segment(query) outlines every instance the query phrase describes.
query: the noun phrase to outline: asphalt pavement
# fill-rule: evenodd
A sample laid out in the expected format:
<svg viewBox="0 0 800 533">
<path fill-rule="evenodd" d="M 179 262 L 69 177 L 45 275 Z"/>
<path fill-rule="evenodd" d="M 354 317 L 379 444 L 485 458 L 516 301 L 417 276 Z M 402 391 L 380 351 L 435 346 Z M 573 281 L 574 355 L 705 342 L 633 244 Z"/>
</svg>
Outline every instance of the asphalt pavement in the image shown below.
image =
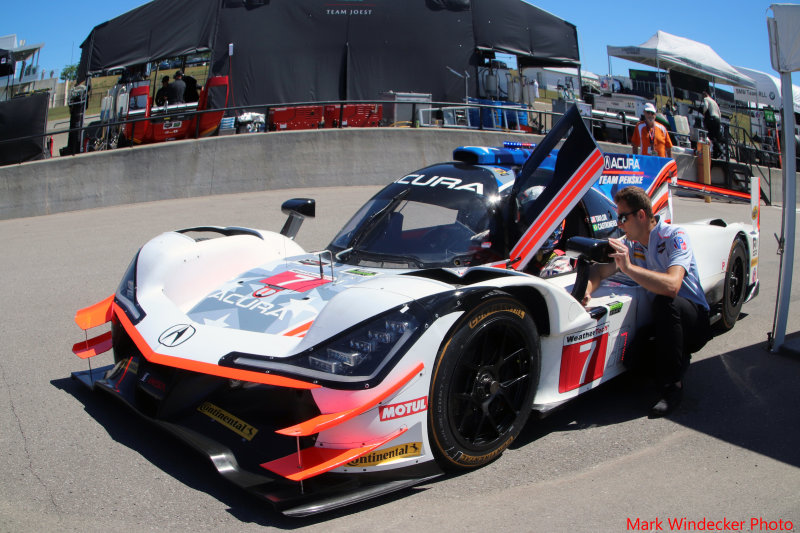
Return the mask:
<svg viewBox="0 0 800 533">
<path fill-rule="evenodd" d="M 318 217 L 305 223 L 297 239 L 307 249 L 321 249 L 377 187 L 340 187 L 241 194 L 149 203 L 0 221 L 2 311 L 0 377 L 0 531 L 260 531 L 264 528 L 311 531 L 470 531 L 503 530 L 560 532 L 677 530 L 686 531 L 761 531 L 800 530 L 800 356 L 793 353 L 772 354 L 766 351 L 767 332 L 771 330 L 776 299 L 778 263 L 774 233 L 780 233 L 781 208 L 763 207 L 759 266 L 761 289 L 733 330 L 712 339 L 694 358 L 687 377 L 686 395 L 679 411 L 667 419 L 648 419 L 646 410 L 655 399 L 650 385 L 625 375 L 579 398 L 545 419 L 530 421 L 516 442 L 494 463 L 468 474 L 450 476 L 372 501 L 306 519 L 288 519 L 221 478 L 207 460 L 106 397 L 86 390 L 68 376 L 87 365 L 71 353 L 71 345 L 85 337 L 73 321 L 75 311 L 111 295 L 137 247 L 159 232 L 196 225 L 236 225 L 278 230 L 283 225 L 280 202 L 292 196 L 317 198 Z M 749 221 L 748 206 L 679 198 L 676 202 L 677 221 L 716 217 Z M 800 283 L 794 282 L 788 331 L 793 339 L 800 330 Z M 110 363 L 111 354 L 102 354 L 94 366 Z"/>
</svg>

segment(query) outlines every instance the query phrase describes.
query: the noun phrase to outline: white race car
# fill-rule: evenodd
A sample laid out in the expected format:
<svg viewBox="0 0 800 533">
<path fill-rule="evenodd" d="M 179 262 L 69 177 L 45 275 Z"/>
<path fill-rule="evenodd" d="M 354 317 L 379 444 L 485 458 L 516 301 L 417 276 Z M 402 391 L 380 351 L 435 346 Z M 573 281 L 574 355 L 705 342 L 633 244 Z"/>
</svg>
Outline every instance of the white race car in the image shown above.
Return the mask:
<svg viewBox="0 0 800 533">
<path fill-rule="evenodd" d="M 510 445 L 534 410 L 545 412 L 621 374 L 625 351 L 650 320 L 643 289 L 621 275 L 606 281 L 586 309 L 581 304 L 590 263 L 606 260 L 607 237 L 618 235 L 615 206 L 595 183 L 628 183 L 641 174 L 647 156 L 603 156 L 573 108 L 534 150 L 520 147 L 456 149 L 453 162 L 427 167 L 392 182 L 365 204 L 323 251 L 307 253 L 293 240 L 305 216 L 313 216 L 314 200 L 296 199 L 283 204 L 289 218 L 281 233 L 253 229 L 206 227 L 163 233 L 145 244 L 134 257 L 116 292 L 101 302 L 77 312 L 76 321 L 84 330 L 110 323 L 112 330 L 76 344 L 72 351 L 84 359 L 113 348 L 115 365 L 72 374 L 88 386 L 106 391 L 210 457 L 220 474 L 294 516 L 319 512 L 419 483 L 448 470 L 476 468 L 495 459 Z M 758 197 L 754 197 L 750 224 L 712 220 L 683 224 L 695 248 L 701 280 L 716 320 L 724 330 L 734 326 L 743 303 L 757 294 Z M 660 172 L 647 188 L 662 216 L 671 216 L 666 182 L 671 172 Z M 626 178 L 598 180 L 601 175 Z"/>
</svg>

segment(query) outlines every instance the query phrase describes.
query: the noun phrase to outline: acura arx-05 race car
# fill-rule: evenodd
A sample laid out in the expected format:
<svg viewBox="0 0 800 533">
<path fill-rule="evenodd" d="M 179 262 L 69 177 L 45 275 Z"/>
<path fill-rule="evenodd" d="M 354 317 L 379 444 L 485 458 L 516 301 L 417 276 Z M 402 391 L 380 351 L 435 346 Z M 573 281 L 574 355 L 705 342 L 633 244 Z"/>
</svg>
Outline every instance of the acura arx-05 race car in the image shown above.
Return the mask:
<svg viewBox="0 0 800 533">
<path fill-rule="evenodd" d="M 514 145 L 502 148 L 466 147 L 456 149 L 453 162 L 430 166 L 396 179 L 367 202 L 322 251 L 307 253 L 294 240 L 304 217 L 314 215 L 314 200 L 297 198 L 283 204 L 289 218 L 280 233 L 235 227 L 200 227 L 162 233 L 140 248 L 113 295 L 76 313 L 76 323 L 85 330 L 109 323 L 111 330 L 78 343 L 72 349 L 82 359 L 113 349 L 114 365 L 72 374 L 89 387 L 105 391 L 207 455 L 223 476 L 266 500 L 290 516 L 320 512 L 422 482 L 446 471 L 479 467 L 499 457 L 519 433 L 532 411 L 546 412 L 622 373 L 626 349 L 650 322 L 647 292 L 621 274 L 605 281 L 586 308 L 581 304 L 591 263 L 607 261 L 607 237 L 620 235 L 611 195 L 616 187 L 634 183 L 647 189 L 660 216 L 671 217 L 668 183 L 675 173 L 675 161 L 655 157 L 601 154 L 577 112 L 572 108 L 536 148 Z M 748 224 L 711 220 L 682 224 L 694 245 L 701 281 L 719 326 L 733 328 L 743 303 L 757 293 L 758 195 Z"/>
</svg>

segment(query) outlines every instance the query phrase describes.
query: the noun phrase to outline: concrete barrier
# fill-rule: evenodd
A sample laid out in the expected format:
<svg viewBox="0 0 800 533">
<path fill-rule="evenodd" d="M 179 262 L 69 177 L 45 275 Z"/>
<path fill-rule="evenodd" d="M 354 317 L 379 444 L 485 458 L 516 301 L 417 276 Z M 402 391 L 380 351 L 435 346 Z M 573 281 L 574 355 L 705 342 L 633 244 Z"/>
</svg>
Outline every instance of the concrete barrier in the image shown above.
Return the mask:
<svg viewBox="0 0 800 533">
<path fill-rule="evenodd" d="M 451 160 L 454 147 L 465 145 L 500 145 L 505 139 L 537 143 L 542 136 L 533 135 L 458 129 L 406 128 L 353 128 L 246 134 L 174 142 L 57 158 L 18 165 L 0 167 L 0 219 L 18 218 L 99 207 L 181 198 L 299 187 L 305 188 L 348 185 L 382 185 L 406 173 L 433 163 Z M 630 147 L 600 142 L 603 151 L 630 154 Z M 679 155 L 678 168 L 693 169 L 693 156 Z"/>
</svg>

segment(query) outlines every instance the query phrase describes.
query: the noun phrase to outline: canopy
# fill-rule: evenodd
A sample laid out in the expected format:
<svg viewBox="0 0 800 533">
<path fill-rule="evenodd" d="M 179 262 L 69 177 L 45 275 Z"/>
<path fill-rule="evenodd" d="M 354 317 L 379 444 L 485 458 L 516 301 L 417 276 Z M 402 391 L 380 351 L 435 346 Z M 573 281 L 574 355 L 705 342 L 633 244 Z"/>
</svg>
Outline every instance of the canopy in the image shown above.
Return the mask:
<svg viewBox="0 0 800 533">
<path fill-rule="evenodd" d="M 753 79 L 756 83 L 756 89 L 743 88 L 737 87 L 734 94 L 736 100 L 765 106 L 768 105 L 776 109 L 782 109 L 781 92 L 781 80 L 777 77 L 773 75 L 744 67 L 737 66 L 736 69 L 741 73 Z M 800 113 L 800 87 L 793 85 L 793 105 L 795 113 Z"/>
<path fill-rule="evenodd" d="M 716 83 L 738 87 L 756 88 L 755 82 L 739 72 L 726 62 L 708 45 L 664 32 L 660 30 L 644 43 L 638 46 L 607 46 L 608 55 L 666 70 L 673 70 L 692 75 Z"/>
<path fill-rule="evenodd" d="M 78 80 L 111 68 L 132 66 L 202 50 L 211 50 L 211 75 L 230 75 L 234 105 L 246 105 L 331 100 L 376 100 L 389 91 L 431 94 L 435 101 L 461 101 L 464 97 L 464 83 L 447 69 L 473 71 L 472 82 L 477 83 L 477 68 L 488 54 L 495 52 L 516 54 L 520 66 L 580 66 L 576 27 L 522 0 L 372 0 L 363 3 L 350 0 L 156 0 L 95 27 L 83 44 Z"/>
</svg>

